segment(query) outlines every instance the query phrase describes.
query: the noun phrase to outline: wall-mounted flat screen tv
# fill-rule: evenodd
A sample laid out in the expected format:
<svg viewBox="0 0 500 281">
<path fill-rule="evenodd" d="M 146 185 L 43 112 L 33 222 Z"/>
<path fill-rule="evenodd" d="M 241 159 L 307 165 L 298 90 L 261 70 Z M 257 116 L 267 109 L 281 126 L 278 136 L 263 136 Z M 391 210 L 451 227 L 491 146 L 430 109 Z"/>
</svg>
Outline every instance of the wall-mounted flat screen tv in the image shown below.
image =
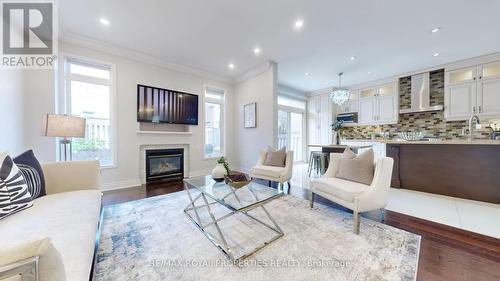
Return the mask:
<svg viewBox="0 0 500 281">
<path fill-rule="evenodd" d="M 198 125 L 198 96 L 196 95 L 177 91 L 142 85 L 138 84 L 137 87 L 137 122 L 162 123 L 194 125 Z"/>
</svg>

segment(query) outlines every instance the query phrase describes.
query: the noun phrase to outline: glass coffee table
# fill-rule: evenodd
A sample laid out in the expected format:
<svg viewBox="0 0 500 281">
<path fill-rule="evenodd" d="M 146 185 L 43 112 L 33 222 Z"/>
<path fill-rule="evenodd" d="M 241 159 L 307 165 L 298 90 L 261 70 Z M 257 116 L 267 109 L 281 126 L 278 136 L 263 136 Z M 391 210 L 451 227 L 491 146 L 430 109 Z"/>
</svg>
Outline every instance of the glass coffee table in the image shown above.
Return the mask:
<svg viewBox="0 0 500 281">
<path fill-rule="evenodd" d="M 184 179 L 185 188 L 190 201 L 189 205 L 184 210 L 185 213 L 192 222 L 201 230 L 204 235 L 228 257 L 232 261 L 244 259 L 284 235 L 282 230 L 266 209 L 264 205 L 282 196 L 284 192 L 255 182 L 251 182 L 247 185 L 241 188 L 236 189 L 223 182 L 217 182 L 209 176 L 202 176 L 188 179 Z M 256 245 L 252 245 L 251 249 L 236 255 L 227 242 L 231 240 L 235 237 L 227 237 L 226 233 L 231 229 L 224 228 L 222 221 L 230 218 L 238 214 L 242 214 L 246 217 L 271 231 L 273 235 Z M 261 217 L 257 218 L 253 211 L 251 215 L 249 212 L 258 209 L 262 210 Z M 224 209 L 224 213 L 219 215 L 220 209 Z M 269 223 L 263 221 L 263 217 L 268 219 Z M 215 231 L 209 231 L 208 228 L 215 229 Z M 213 211 L 217 208 L 217 212 Z M 240 233 L 245 231 L 240 230 Z"/>
</svg>

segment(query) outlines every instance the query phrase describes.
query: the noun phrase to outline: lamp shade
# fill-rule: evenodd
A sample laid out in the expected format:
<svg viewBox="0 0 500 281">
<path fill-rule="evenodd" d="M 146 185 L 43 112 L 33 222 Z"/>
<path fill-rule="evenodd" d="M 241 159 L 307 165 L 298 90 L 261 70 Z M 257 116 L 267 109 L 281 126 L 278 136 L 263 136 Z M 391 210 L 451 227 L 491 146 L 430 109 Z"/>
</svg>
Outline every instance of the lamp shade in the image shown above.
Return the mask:
<svg viewBox="0 0 500 281">
<path fill-rule="evenodd" d="M 44 120 L 42 132 L 44 136 L 53 137 L 65 137 L 63 138 L 72 137 L 82 138 L 86 136 L 85 135 L 86 119 L 79 117 L 67 115 L 47 114 Z"/>
</svg>

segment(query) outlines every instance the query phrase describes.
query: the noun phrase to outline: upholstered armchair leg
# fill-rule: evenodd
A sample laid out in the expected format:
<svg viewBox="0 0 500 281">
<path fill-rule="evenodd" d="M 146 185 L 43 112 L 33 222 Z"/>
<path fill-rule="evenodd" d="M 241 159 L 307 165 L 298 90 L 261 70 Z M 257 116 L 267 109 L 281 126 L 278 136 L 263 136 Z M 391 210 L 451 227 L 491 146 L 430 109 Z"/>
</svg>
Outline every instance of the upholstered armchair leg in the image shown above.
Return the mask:
<svg viewBox="0 0 500 281">
<path fill-rule="evenodd" d="M 313 207 L 315 196 L 314 192 L 312 192 L 311 195 L 310 204 L 310 208 L 314 208 Z"/>
<path fill-rule="evenodd" d="M 353 216 L 353 230 L 355 234 L 359 234 L 360 222 L 360 214 L 356 211 L 354 211 Z"/>
</svg>

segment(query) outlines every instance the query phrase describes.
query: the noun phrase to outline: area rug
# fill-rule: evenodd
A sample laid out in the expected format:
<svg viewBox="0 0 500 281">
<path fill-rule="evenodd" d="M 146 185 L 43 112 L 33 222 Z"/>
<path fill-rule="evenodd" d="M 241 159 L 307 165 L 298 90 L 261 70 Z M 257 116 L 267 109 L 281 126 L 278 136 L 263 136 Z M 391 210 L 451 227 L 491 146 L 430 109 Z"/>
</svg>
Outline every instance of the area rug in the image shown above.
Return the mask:
<svg viewBox="0 0 500 281">
<path fill-rule="evenodd" d="M 160 280 L 343 280 L 415 280 L 420 244 L 420 236 L 367 219 L 361 218 L 360 235 L 352 233 L 352 214 L 317 204 L 311 210 L 306 200 L 287 195 L 271 202 L 265 206 L 286 234 L 237 264 L 230 262 L 217 247 L 213 245 L 187 217 L 182 210 L 189 202 L 186 191 L 104 207 L 94 280 L 98 281 L 133 280 L 155 281 Z M 222 231 L 229 237 L 228 241 L 235 249 L 244 251 L 247 246 L 271 235 L 242 214 L 221 222 Z M 214 212 L 221 215 L 225 209 L 214 204 Z M 254 216 L 265 218 L 256 210 Z"/>
</svg>

